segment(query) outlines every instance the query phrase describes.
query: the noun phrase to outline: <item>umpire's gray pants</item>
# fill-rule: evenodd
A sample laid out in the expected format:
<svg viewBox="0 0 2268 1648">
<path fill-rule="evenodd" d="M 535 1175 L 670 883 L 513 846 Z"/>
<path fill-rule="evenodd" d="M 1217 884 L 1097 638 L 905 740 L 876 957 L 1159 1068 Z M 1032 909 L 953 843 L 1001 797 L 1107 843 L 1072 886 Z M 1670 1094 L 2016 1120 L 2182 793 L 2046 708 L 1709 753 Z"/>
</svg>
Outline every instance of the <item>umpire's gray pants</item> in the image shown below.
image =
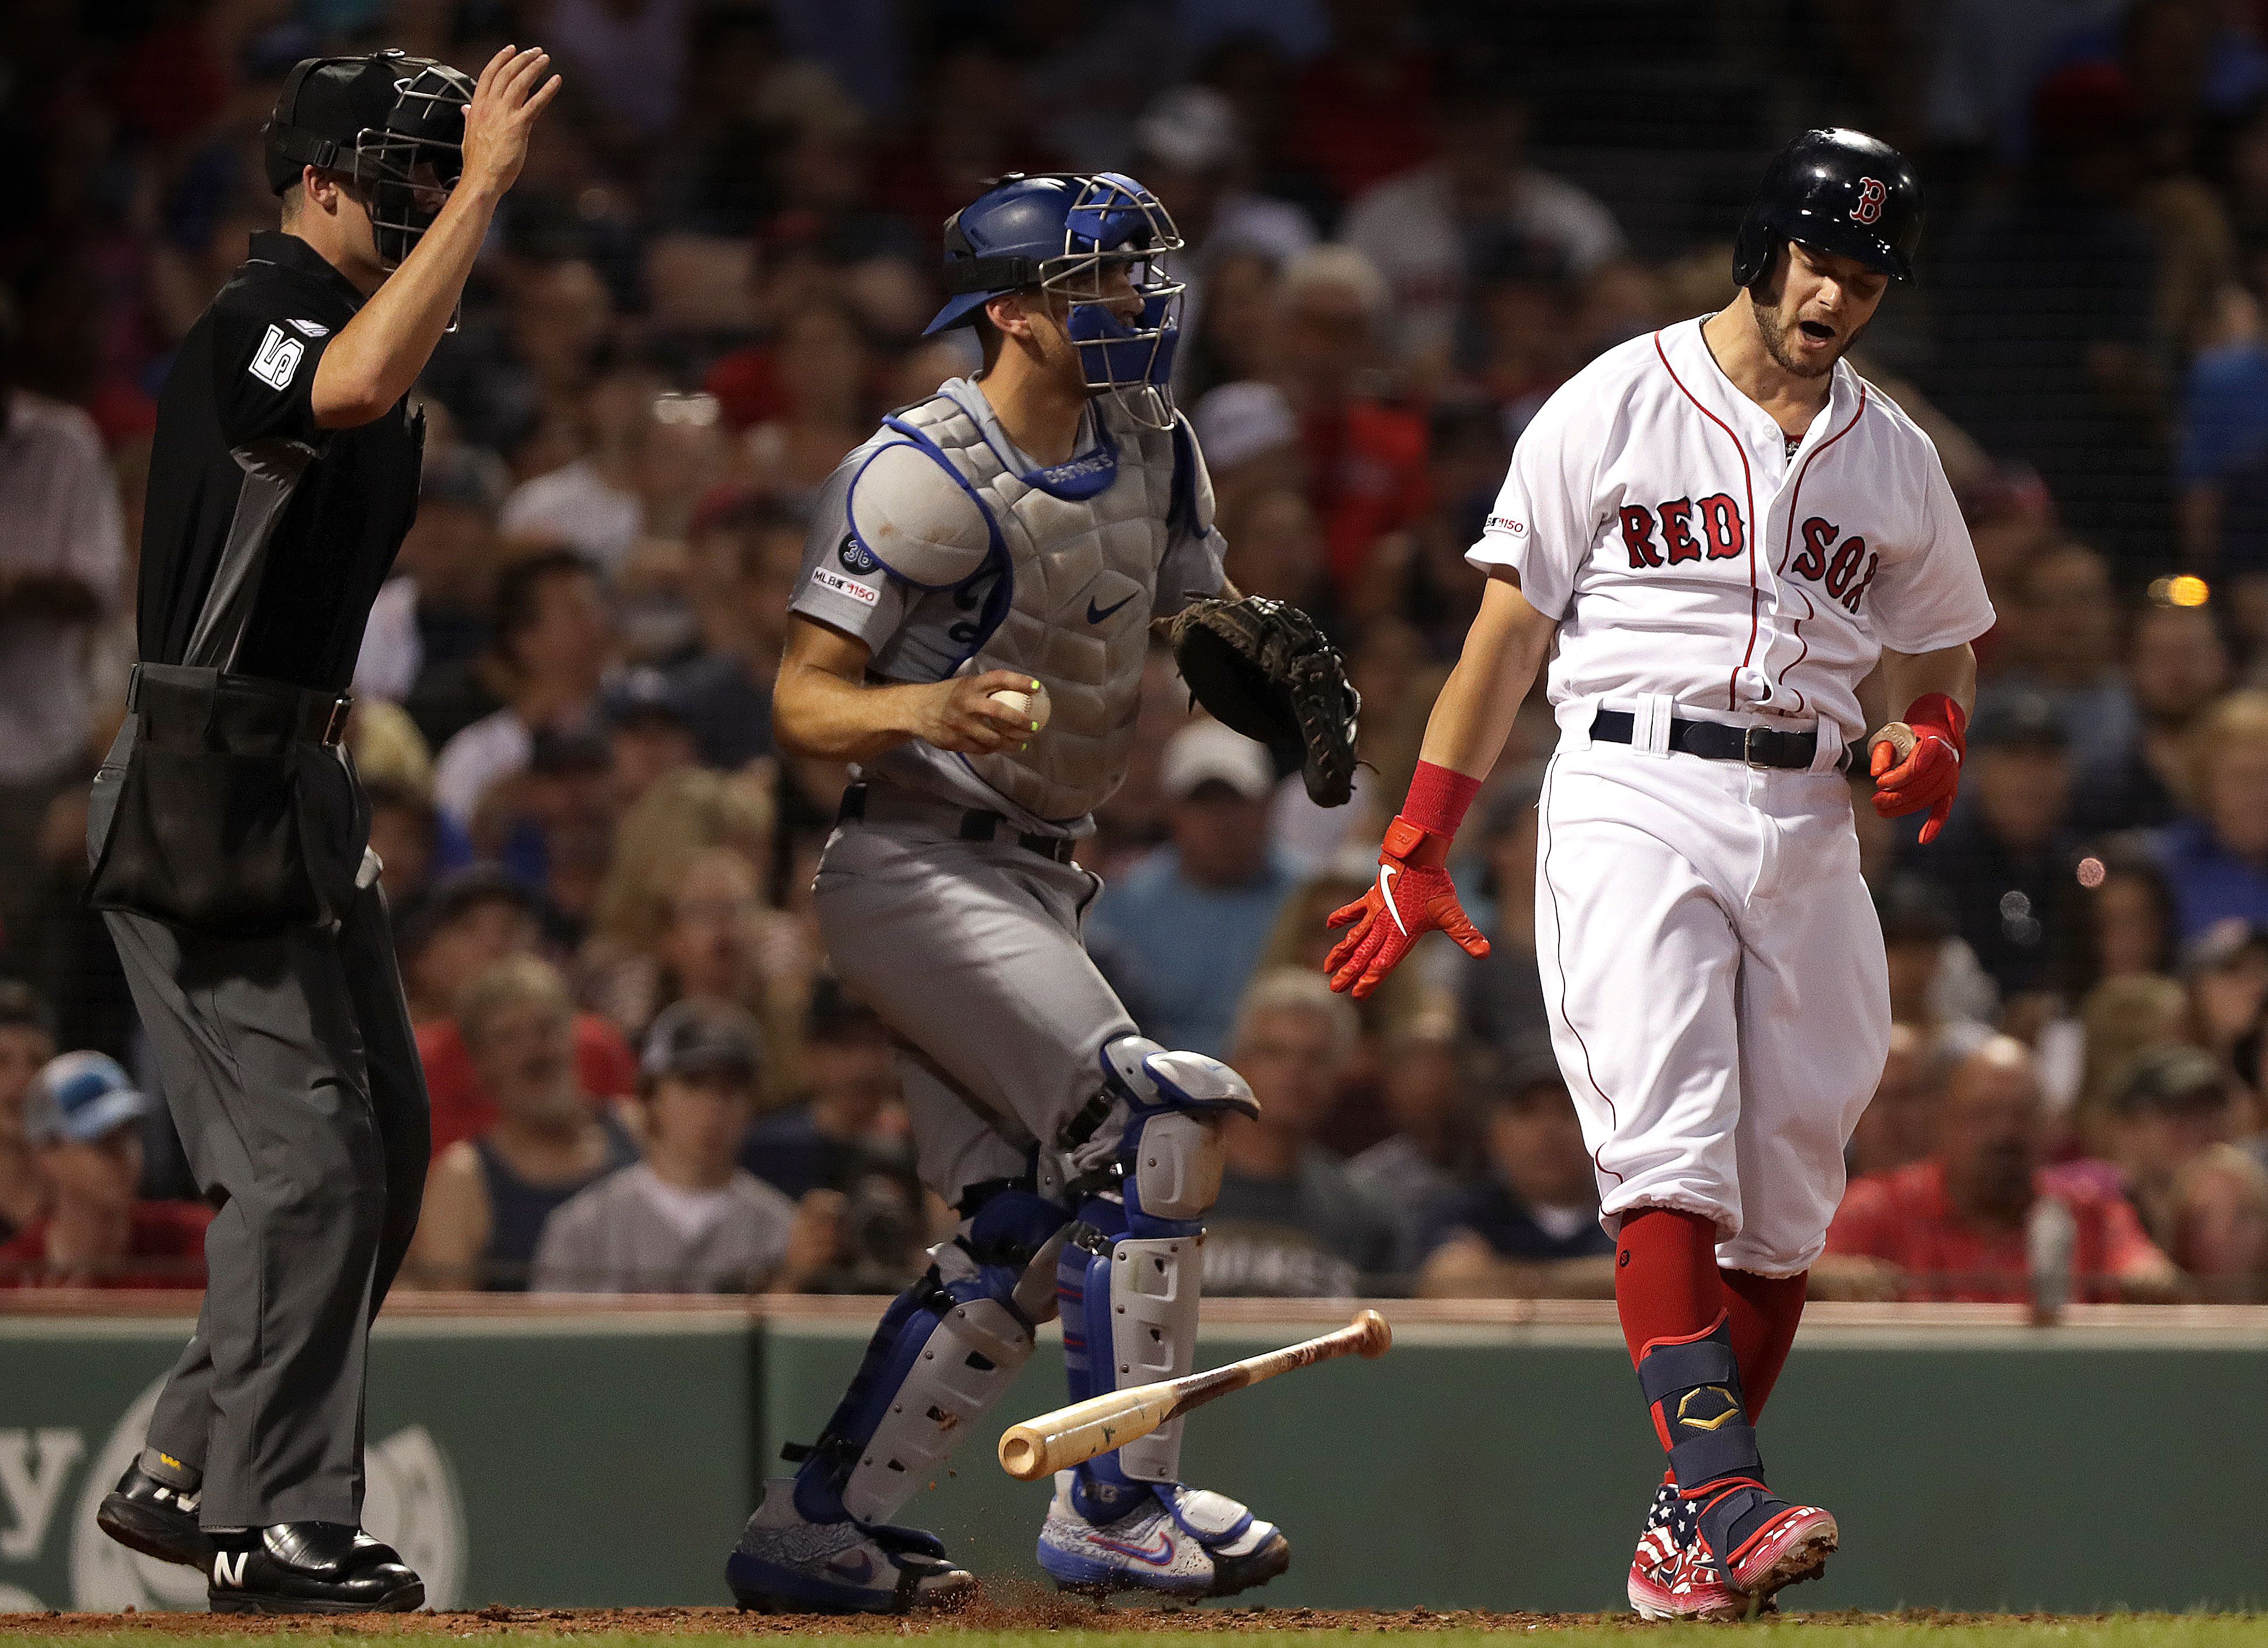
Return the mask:
<svg viewBox="0 0 2268 1648">
<path fill-rule="evenodd" d="M 828 844 L 814 881 L 814 905 L 828 953 L 843 981 L 916 1052 L 901 1061 L 922 1178 L 950 1203 L 970 1184 L 1023 1174 L 1034 1142 L 1052 1145 L 1062 1122 L 1080 1112 L 1102 1088 L 1100 1047 L 1137 1027 L 1083 948 L 1080 923 L 1101 882 L 1075 864 L 1058 864 L 1009 841 L 969 842 L 920 824 L 867 821 L 839 824 Z"/>
<path fill-rule="evenodd" d="M 311 931 L 243 940 L 199 939 L 146 917 L 110 911 L 105 916 L 163 1079 L 165 1096 L 201 1189 L 219 1208 L 206 1237 L 208 1283 L 196 1331 L 176 1364 L 151 1420 L 149 1446 L 203 1475 L 200 1519 L 206 1527 L 255 1526 L 306 1519 L 359 1526 L 363 1497 L 364 1393 L 368 1330 L 414 1235 L 431 1149 L 430 1109 L 380 891 L 364 888 L 335 934 Z M 92 852 L 108 829 L 132 720 L 97 780 L 88 823 Z"/>
</svg>

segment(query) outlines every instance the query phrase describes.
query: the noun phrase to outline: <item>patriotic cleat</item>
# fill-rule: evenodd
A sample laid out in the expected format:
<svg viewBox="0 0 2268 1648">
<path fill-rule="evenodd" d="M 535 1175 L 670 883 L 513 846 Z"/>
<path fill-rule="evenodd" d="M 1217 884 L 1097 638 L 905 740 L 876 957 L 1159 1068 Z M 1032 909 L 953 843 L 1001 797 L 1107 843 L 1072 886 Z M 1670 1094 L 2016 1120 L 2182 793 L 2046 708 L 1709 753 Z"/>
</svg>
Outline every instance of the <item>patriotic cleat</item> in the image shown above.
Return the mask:
<svg viewBox="0 0 2268 1648">
<path fill-rule="evenodd" d="M 1731 1589 L 1697 1549 L 1697 1511 L 1678 1491 L 1673 1480 L 1665 1473 L 1636 1551 L 1627 1583 L 1627 1594 L 1632 1609 L 1644 1619 L 1661 1621 L 1694 1620 L 1717 1622 L 1737 1620 L 1749 1613 L 1749 1600 Z"/>
<path fill-rule="evenodd" d="M 946 1560 L 942 1541 L 921 1531 L 852 1520 L 814 1521 L 803 1516 L 794 1504 L 792 1478 L 772 1481 L 727 1563 L 726 1579 L 740 1608 L 771 1614 L 900 1614 L 920 1608 L 950 1607 L 969 1600 L 976 1587 L 975 1578 Z"/>
<path fill-rule="evenodd" d="M 1092 1523 L 1077 1510 L 1072 1497 L 1076 1472 L 1057 1473 L 1057 1489 L 1036 1548 L 1038 1563 L 1064 1589 L 1097 1596 L 1122 1591 L 1145 1591 L 1167 1597 L 1225 1597 L 1264 1583 L 1285 1571 L 1290 1563 L 1290 1544 L 1279 1530 L 1225 1496 L 1173 1484 L 1155 1484 L 1135 1507 L 1108 1524 Z"/>
<path fill-rule="evenodd" d="M 1697 1545 L 1702 1556 L 1729 1585 L 1747 1598 L 1752 1612 L 1786 1586 L 1819 1578 L 1839 1543 L 1839 1529 L 1832 1514 L 1818 1507 L 1790 1504 L 1753 1481 L 1711 1485 L 1720 1490 L 1701 1505 Z"/>
<path fill-rule="evenodd" d="M 1637 1372 L 1660 1438 L 1668 1450 L 1670 1477 L 1690 1517 L 1669 1516 L 1672 1529 L 1692 1528 L 1689 1539 L 1668 1541 L 1687 1548 L 1723 1588 L 1742 1597 L 1746 1615 L 1761 1611 L 1779 1589 L 1818 1576 L 1838 1544 L 1839 1532 L 1832 1515 L 1816 1507 L 1793 1505 L 1765 1487 L 1754 1426 L 1747 1409 L 1727 1316 L 1721 1312 L 1708 1330 L 1687 1337 L 1651 1340 L 1638 1356 Z M 1673 1569 L 1665 1579 L 1646 1576 L 1649 1602 L 1657 1585 L 1672 1597 L 1695 1598 L 1699 1589 L 1676 1590 L 1683 1577 Z M 1632 1592 L 1635 1601 L 1643 1567 L 1661 1568 L 1659 1561 L 1633 1563 Z"/>
</svg>

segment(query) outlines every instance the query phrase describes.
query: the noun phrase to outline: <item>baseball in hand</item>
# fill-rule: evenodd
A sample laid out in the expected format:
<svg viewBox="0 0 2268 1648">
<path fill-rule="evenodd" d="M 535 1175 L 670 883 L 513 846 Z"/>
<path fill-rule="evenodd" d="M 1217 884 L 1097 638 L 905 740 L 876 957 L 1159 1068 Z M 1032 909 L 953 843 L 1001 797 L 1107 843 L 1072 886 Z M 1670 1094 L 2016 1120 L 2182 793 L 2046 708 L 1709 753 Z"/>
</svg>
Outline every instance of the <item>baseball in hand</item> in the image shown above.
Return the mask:
<svg viewBox="0 0 2268 1648">
<path fill-rule="evenodd" d="M 1027 720 L 1030 731 L 1036 733 L 1046 727 L 1050 718 L 1051 707 L 1049 695 L 1043 685 L 1036 679 L 1031 679 L 1028 691 L 1008 689 L 998 690 L 988 695 L 991 701 L 1002 705 Z"/>
</svg>

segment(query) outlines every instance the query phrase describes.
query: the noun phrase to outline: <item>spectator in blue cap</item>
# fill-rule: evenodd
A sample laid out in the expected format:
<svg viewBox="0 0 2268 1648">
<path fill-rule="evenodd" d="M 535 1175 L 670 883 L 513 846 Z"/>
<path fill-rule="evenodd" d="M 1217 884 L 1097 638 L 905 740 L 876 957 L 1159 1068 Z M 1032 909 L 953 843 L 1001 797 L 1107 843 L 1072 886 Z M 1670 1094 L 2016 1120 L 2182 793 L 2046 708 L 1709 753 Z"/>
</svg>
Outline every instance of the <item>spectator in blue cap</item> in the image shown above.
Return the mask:
<svg viewBox="0 0 2268 1648">
<path fill-rule="evenodd" d="M 24 1134 L 52 1189 L 51 1208 L 0 1249 L 0 1285 L 201 1289 L 204 1283 L 203 1235 L 212 1213 L 201 1204 L 136 1200 L 142 1165 L 140 1124 L 154 1107 L 115 1061 L 100 1053 L 75 1051 L 50 1060 L 25 1094 Z"/>
</svg>

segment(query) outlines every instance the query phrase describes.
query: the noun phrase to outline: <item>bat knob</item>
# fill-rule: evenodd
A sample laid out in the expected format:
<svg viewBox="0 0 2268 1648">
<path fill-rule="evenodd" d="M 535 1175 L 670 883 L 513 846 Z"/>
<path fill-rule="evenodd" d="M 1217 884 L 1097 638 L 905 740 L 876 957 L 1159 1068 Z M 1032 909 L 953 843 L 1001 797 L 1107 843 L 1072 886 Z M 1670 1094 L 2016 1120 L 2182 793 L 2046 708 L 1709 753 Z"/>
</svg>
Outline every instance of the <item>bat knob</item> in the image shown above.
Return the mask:
<svg viewBox="0 0 2268 1648">
<path fill-rule="evenodd" d="M 1355 1318 L 1355 1325 L 1362 1330 L 1362 1335 L 1356 1347 L 1359 1355 L 1367 1359 L 1381 1356 L 1391 1347 L 1393 1337 L 1392 1331 L 1386 1319 L 1375 1310 L 1365 1309 Z"/>
<path fill-rule="evenodd" d="M 1016 1426 L 1002 1435 L 998 1446 L 998 1459 L 1003 1468 L 1012 1476 L 1023 1481 L 1033 1481 L 1045 1473 L 1042 1450 L 1038 1439 L 1028 1426 Z"/>
</svg>

